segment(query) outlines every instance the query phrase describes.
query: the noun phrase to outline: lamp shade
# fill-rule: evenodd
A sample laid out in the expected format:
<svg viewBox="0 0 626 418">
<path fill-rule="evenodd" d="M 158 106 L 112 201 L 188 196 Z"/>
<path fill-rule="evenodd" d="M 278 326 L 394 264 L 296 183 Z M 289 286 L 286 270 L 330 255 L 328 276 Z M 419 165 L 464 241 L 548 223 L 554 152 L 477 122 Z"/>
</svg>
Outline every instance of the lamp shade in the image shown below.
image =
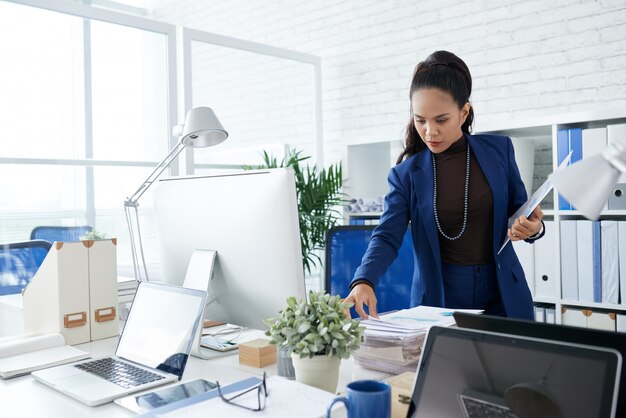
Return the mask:
<svg viewBox="0 0 626 418">
<path fill-rule="evenodd" d="M 620 176 L 620 171 L 612 164 L 604 153 L 581 160 L 569 166 L 557 171 L 553 175 L 553 183 L 561 195 L 571 203 L 573 207 L 588 219 L 597 220 L 614 187 Z"/>
<path fill-rule="evenodd" d="M 181 136 L 182 143 L 186 146 L 197 148 L 207 147 L 216 145 L 227 139 L 228 134 L 211 108 L 207 107 L 197 107 L 191 109 L 187 114 L 186 120 L 180 131 L 180 125 L 175 128 L 174 135 Z"/>
</svg>

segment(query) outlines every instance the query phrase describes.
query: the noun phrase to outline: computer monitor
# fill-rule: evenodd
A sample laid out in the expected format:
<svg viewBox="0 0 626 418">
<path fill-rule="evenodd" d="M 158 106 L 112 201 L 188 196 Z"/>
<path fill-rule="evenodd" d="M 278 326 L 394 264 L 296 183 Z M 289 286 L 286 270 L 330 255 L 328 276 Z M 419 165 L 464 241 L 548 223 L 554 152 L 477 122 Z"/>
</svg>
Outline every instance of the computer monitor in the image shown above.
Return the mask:
<svg viewBox="0 0 626 418">
<path fill-rule="evenodd" d="M 626 333 L 598 330 L 569 326 L 535 322 L 534 321 L 455 312 L 454 316 L 456 323 L 460 327 L 493 332 L 510 334 L 550 340 L 616 349 L 626 361 Z M 622 363 L 621 378 L 618 392 L 617 411 L 616 416 L 626 417 L 626 366 Z"/>
<path fill-rule="evenodd" d="M 205 309 L 205 318 L 264 330 L 263 320 L 278 316 L 288 296 L 305 297 L 305 289 L 294 172 L 289 168 L 267 170 L 254 170 L 227 174 L 159 179 L 154 196 L 154 209 L 158 228 L 161 267 L 163 281 L 179 285 L 183 283 L 189 261 L 195 249 L 217 250 L 213 276 L 209 285 L 209 300 L 214 299 Z"/>
</svg>

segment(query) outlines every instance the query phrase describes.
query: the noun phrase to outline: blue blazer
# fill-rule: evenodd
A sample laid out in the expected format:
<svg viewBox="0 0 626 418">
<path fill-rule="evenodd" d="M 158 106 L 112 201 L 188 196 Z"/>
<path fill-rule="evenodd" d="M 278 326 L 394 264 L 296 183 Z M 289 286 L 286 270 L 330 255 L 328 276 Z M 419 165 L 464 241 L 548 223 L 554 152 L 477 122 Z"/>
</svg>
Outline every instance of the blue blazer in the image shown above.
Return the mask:
<svg viewBox="0 0 626 418">
<path fill-rule="evenodd" d="M 385 198 L 385 209 L 379 224 L 373 232 L 371 241 L 353 280 L 365 279 L 375 285 L 396 257 L 409 221 L 414 250 L 415 266 L 413 276 L 411 296 L 411 306 L 423 305 L 445 307 L 445 297 L 443 289 L 442 264 L 437 231 L 433 210 L 433 169 L 430 149 L 424 149 L 391 169 L 388 179 L 390 189 Z M 528 198 L 514 158 L 514 151 L 510 138 L 503 136 L 465 134 L 467 141 L 491 188 L 493 197 L 493 254 L 501 297 L 507 316 L 528 319 L 534 319 L 531 295 L 520 263 L 510 242 L 499 255 L 497 253 L 507 233 L 508 219 Z"/>
</svg>

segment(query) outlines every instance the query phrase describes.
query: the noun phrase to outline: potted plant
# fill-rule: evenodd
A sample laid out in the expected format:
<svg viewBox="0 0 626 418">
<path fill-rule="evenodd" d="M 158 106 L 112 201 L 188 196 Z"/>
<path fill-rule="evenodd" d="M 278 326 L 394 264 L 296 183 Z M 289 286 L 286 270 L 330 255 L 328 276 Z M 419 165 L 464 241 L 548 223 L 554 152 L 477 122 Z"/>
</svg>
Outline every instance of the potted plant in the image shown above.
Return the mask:
<svg viewBox="0 0 626 418">
<path fill-rule="evenodd" d="M 364 329 L 357 320 L 353 320 L 345 313 L 354 304 L 342 302 L 339 296 L 332 296 L 323 292 L 310 291 L 308 301 L 297 301 L 295 297 L 288 297 L 287 302 L 287 307 L 281 311 L 279 319 L 271 319 L 264 321 L 269 328 L 266 333 L 279 348 L 286 347 L 290 350 L 294 368 L 296 380 L 334 393 L 337 385 L 340 360 L 349 358 L 351 353 L 355 351 L 360 345 Z"/>
<path fill-rule="evenodd" d="M 342 167 L 340 162 L 321 169 L 315 166 L 301 165 L 311 157 L 302 155 L 302 151 L 298 151 L 290 148 L 286 157 L 279 162 L 273 155 L 263 152 L 263 164 L 256 166 L 245 166 L 244 169 L 257 169 L 291 167 L 294 171 L 296 182 L 296 195 L 297 193 L 303 267 L 306 273 L 310 273 L 313 268 L 322 263 L 318 252 L 324 249 L 325 245 L 326 233 L 336 225 L 341 217 L 341 212 L 336 208 L 345 203 L 341 190 L 342 186 Z"/>
</svg>

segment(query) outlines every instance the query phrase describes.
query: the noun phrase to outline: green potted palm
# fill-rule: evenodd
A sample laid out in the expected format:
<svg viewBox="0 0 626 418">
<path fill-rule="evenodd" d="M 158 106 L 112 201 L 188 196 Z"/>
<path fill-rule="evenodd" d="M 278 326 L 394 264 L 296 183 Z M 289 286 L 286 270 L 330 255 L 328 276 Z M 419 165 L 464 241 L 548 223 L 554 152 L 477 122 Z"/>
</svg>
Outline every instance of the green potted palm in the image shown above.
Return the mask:
<svg viewBox="0 0 626 418">
<path fill-rule="evenodd" d="M 365 328 L 357 321 L 350 318 L 345 312 L 354 304 L 342 302 L 339 296 L 332 296 L 323 292 L 309 291 L 308 300 L 299 301 L 294 297 L 287 298 L 287 305 L 280 313 L 280 318 L 266 320 L 265 324 L 269 327 L 265 334 L 271 338 L 271 342 L 279 348 L 287 348 L 291 353 L 296 380 L 334 393 L 337 387 L 340 360 L 349 358 L 352 353 L 359 348 Z"/>
</svg>

